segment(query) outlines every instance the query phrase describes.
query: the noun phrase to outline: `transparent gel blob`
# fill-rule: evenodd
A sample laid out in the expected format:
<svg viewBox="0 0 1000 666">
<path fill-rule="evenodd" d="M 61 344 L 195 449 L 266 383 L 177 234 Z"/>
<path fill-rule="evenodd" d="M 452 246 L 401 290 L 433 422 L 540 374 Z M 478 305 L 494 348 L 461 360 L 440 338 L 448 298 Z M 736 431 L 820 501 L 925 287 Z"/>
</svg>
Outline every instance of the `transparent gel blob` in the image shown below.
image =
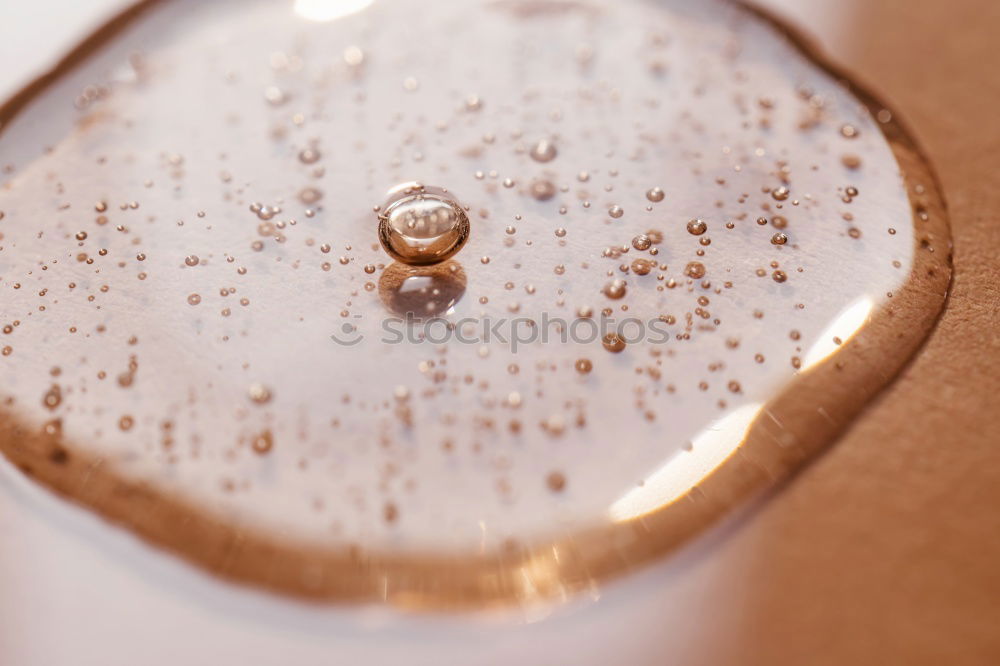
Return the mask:
<svg viewBox="0 0 1000 666">
<path fill-rule="evenodd" d="M 199 565 L 233 580 L 318 599 L 379 600 L 421 607 L 560 599 L 664 555 L 822 450 L 915 352 L 939 313 L 950 277 L 947 220 L 928 167 L 890 112 L 822 65 L 768 18 L 721 0 L 440 0 L 415 7 L 410 0 L 271 2 L 172 0 L 140 4 L 88 40 L 61 68 L 0 108 L 0 450 L 29 476 Z M 400 182 L 428 185 L 390 193 Z"/>
<path fill-rule="evenodd" d="M 395 187 L 379 216 L 379 239 L 384 250 L 397 261 L 412 265 L 430 265 L 440 263 L 452 257 L 463 247 L 469 236 L 470 226 L 468 217 L 457 201 L 445 190 L 415 183 Z"/>
</svg>

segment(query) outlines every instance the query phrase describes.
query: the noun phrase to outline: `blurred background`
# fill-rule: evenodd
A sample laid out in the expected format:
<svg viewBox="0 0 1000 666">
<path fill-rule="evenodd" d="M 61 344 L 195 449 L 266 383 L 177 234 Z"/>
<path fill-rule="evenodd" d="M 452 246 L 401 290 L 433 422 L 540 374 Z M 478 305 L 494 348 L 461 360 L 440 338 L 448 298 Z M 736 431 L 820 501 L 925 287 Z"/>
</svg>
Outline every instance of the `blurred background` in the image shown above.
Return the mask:
<svg viewBox="0 0 1000 666">
<path fill-rule="evenodd" d="M 226 586 L 105 526 L 89 513 L 58 503 L 0 462 L 0 663 L 21 666 L 76 664 L 460 664 L 553 663 L 594 664 L 1000 664 L 1000 343 L 1000 287 L 996 286 L 1000 251 L 1000 75 L 1000 2 L 993 0 L 764 0 L 758 2 L 810 35 L 825 52 L 900 112 L 936 167 L 950 208 L 956 269 L 953 293 L 937 331 L 912 365 L 832 449 L 755 509 L 723 526 L 681 555 L 602 589 L 600 598 L 556 609 L 476 616 L 406 617 L 378 608 L 313 608 Z M 0 99 L 28 82 L 123 3 L 116 0 L 0 0 Z"/>
</svg>

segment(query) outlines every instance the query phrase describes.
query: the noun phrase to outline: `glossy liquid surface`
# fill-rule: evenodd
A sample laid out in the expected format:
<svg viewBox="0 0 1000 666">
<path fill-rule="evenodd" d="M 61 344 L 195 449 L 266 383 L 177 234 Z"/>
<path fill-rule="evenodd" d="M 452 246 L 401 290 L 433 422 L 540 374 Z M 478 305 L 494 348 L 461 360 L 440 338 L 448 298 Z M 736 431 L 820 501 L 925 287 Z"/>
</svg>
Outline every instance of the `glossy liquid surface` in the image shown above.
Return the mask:
<svg viewBox="0 0 1000 666">
<path fill-rule="evenodd" d="M 225 575 L 310 596 L 440 601 L 541 597 L 578 588 L 665 552 L 820 449 L 906 360 L 932 324 L 947 287 L 948 230 L 926 169 L 882 108 L 870 108 L 813 63 L 767 21 L 722 2 L 435 2 L 415 11 L 407 2 L 175 2 L 156 3 L 83 62 L 37 93 L 15 116 L 10 105 L 0 139 L 0 270 L 6 454 L 42 481 Z M 439 265 L 420 269 L 391 261 L 424 252 L 379 242 L 377 207 L 398 235 L 412 227 L 385 192 L 414 181 L 461 193 L 463 208 L 432 199 L 453 238 L 428 253 Z M 149 506 L 205 527 L 198 534 L 150 523 Z M 266 564 L 276 552 L 306 567 L 285 577 Z"/>
</svg>

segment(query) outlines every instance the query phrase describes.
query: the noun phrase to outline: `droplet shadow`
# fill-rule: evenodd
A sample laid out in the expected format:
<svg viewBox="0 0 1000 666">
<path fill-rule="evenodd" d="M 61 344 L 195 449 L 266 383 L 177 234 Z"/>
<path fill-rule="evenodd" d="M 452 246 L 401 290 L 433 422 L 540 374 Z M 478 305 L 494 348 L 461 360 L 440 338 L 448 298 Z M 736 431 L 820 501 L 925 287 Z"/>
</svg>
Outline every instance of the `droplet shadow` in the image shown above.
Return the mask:
<svg viewBox="0 0 1000 666">
<path fill-rule="evenodd" d="M 400 317 L 419 319 L 431 318 L 445 314 L 458 303 L 466 291 L 467 279 L 464 269 L 459 262 L 452 260 L 431 266 L 412 266 L 398 262 L 394 262 L 386 268 L 379 280 L 378 288 L 379 296 L 387 310 Z"/>
</svg>

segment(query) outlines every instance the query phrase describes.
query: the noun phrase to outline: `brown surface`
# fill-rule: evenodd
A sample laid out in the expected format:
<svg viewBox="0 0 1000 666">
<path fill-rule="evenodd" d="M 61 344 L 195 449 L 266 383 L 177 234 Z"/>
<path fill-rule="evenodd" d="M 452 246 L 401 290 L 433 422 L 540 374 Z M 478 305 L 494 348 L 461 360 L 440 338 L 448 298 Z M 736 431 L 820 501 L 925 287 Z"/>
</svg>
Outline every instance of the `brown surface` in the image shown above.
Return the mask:
<svg viewBox="0 0 1000 666">
<path fill-rule="evenodd" d="M 881 396 L 834 447 L 767 503 L 716 553 L 732 577 L 720 585 L 741 594 L 724 636 L 697 663 L 755 664 L 1000 664 L 1000 342 L 997 258 L 1000 254 L 1000 47 L 1000 4 L 994 0 L 854 0 L 857 14 L 830 53 L 899 110 L 936 167 L 949 207 L 953 234 L 955 270 L 953 290 L 944 315 L 926 347 L 893 387 Z M 822 36 L 823 24 L 811 26 Z"/>
</svg>

